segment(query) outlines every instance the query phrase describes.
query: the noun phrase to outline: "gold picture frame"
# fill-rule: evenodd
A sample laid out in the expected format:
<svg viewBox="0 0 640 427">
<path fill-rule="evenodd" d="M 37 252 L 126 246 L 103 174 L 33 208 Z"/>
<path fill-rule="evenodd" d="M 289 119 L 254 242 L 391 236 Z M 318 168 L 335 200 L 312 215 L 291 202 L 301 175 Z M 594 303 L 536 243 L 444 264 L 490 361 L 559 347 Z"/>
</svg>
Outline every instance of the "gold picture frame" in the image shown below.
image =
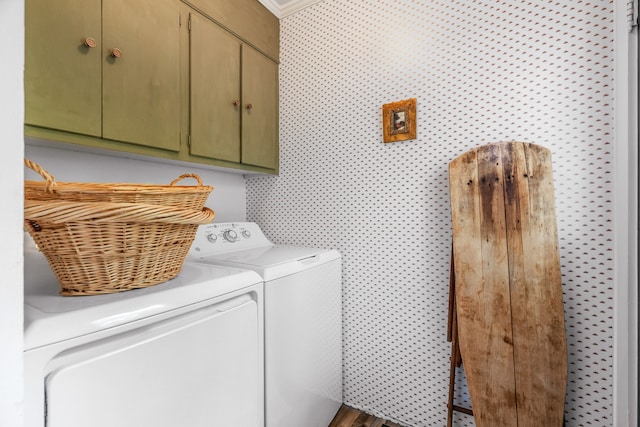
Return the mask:
<svg viewBox="0 0 640 427">
<path fill-rule="evenodd" d="M 383 140 L 385 143 L 416 139 L 416 99 L 412 98 L 405 100 L 399 101 L 383 105 Z"/>
</svg>

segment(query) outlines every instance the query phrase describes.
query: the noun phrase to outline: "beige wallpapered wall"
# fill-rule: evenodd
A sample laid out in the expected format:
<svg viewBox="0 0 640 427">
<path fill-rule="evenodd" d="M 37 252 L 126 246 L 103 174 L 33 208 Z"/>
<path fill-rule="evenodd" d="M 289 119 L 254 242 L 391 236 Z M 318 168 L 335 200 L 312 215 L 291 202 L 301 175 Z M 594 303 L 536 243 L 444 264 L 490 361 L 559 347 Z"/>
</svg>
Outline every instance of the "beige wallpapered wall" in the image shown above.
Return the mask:
<svg viewBox="0 0 640 427">
<path fill-rule="evenodd" d="M 496 141 L 523 140 L 552 149 L 569 357 L 569 380 L 566 405 L 567 425 L 612 426 L 613 272 L 612 248 L 613 2 L 598 0 L 474 0 L 326 0 L 281 20 L 280 111 L 280 177 L 250 177 L 247 182 L 247 219 L 258 222 L 274 242 L 334 248 L 343 253 L 344 402 L 408 426 L 443 426 L 446 415 L 450 347 L 446 340 L 450 238 L 448 162 L 474 146 Z M 382 143 L 381 116 L 382 104 L 417 97 L 417 140 L 388 144 Z M 473 426 L 469 416 L 457 415 L 456 426 Z M 467 401 L 463 380 L 458 385 L 458 401 Z"/>
</svg>

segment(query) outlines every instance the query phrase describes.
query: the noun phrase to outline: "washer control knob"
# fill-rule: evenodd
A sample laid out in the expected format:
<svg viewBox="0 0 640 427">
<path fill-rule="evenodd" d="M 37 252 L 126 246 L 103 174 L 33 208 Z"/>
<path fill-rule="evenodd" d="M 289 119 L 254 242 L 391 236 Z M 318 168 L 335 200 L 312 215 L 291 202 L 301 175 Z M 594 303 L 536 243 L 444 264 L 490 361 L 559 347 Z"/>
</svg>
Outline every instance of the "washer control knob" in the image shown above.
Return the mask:
<svg viewBox="0 0 640 427">
<path fill-rule="evenodd" d="M 223 233 L 223 238 L 229 242 L 235 242 L 237 239 L 237 233 L 233 230 L 228 230 Z"/>
<path fill-rule="evenodd" d="M 216 243 L 217 239 L 217 235 L 213 233 L 210 233 L 206 235 L 208 241 L 212 243 Z"/>
<path fill-rule="evenodd" d="M 249 230 L 243 230 L 242 232 L 242 236 L 247 239 L 251 237 L 251 234 Z"/>
</svg>

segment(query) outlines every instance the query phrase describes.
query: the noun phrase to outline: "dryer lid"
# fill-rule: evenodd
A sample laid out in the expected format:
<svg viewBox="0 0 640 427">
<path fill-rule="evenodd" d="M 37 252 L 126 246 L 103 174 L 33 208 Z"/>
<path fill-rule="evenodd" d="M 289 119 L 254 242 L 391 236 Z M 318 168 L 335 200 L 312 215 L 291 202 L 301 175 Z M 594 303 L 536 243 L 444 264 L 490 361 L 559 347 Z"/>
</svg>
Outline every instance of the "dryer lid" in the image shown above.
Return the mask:
<svg viewBox="0 0 640 427">
<path fill-rule="evenodd" d="M 339 252 L 333 250 L 284 245 L 271 245 L 263 247 L 200 257 L 199 261 L 218 265 L 224 265 L 253 270 L 259 273 L 265 281 L 269 281 L 336 260 L 340 258 Z"/>
</svg>

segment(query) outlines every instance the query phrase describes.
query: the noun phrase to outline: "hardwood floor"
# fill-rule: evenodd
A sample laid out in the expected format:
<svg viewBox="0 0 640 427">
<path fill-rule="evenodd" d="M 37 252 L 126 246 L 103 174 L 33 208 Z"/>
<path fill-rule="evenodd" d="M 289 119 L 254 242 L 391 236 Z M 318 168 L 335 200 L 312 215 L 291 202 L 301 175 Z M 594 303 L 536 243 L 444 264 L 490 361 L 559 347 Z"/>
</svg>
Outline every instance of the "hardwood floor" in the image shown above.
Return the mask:
<svg viewBox="0 0 640 427">
<path fill-rule="evenodd" d="M 343 405 L 339 410 L 329 426 L 330 427 L 402 427 L 399 424 L 384 420 L 365 413 L 345 405 Z"/>
</svg>

